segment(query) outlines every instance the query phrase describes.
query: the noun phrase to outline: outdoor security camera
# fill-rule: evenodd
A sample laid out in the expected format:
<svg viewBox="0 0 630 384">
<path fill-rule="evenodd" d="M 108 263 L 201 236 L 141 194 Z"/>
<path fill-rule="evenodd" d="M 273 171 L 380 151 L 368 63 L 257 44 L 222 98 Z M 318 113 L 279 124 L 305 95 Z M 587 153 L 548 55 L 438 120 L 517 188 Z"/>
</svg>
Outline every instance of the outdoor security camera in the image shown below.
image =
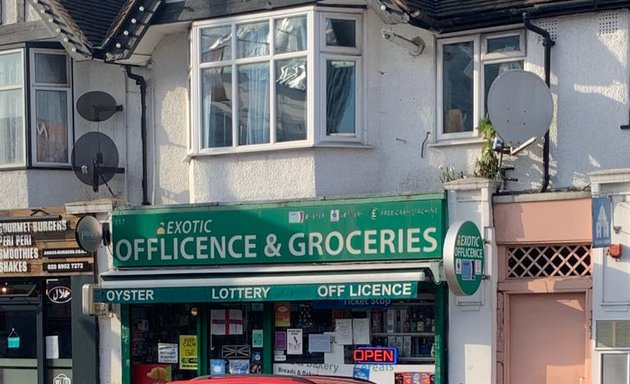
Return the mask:
<svg viewBox="0 0 630 384">
<path fill-rule="evenodd" d="M 418 36 L 411 39 L 411 40 L 402 36 L 397 34 L 391 30 L 383 29 L 382 34 L 383 38 L 409 51 L 410 55 L 417 56 L 423 52 L 425 45 L 424 41 Z"/>
</svg>

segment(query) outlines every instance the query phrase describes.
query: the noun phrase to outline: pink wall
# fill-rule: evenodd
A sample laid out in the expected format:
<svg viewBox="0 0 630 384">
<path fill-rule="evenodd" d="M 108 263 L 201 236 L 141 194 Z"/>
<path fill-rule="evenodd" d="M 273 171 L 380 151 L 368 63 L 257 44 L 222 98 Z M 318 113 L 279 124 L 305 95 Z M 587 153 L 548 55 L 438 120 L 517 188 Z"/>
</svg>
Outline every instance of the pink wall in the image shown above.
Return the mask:
<svg viewBox="0 0 630 384">
<path fill-rule="evenodd" d="M 574 242 L 572 243 L 591 242 L 591 199 L 572 199 L 568 200 L 533 201 L 523 202 L 495 203 L 493 207 L 496 232 L 496 239 L 498 244 L 523 243 L 535 244 Z"/>
</svg>

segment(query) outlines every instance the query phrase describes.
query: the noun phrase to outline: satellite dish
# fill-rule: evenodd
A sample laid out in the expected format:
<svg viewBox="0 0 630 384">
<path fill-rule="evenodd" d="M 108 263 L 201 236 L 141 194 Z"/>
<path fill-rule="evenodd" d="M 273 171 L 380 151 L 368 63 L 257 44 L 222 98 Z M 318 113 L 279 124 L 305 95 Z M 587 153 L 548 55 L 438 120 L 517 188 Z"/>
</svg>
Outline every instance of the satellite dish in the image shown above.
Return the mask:
<svg viewBox="0 0 630 384">
<path fill-rule="evenodd" d="M 108 93 L 100 91 L 92 91 L 86 93 L 79 97 L 76 107 L 79 114 L 85 119 L 89 121 L 96 122 L 104 121 L 108 119 L 116 112 L 122 110 L 122 105 L 117 105 L 115 99 Z"/>
<path fill-rule="evenodd" d="M 124 173 L 124 168 L 118 168 L 119 157 L 117 149 L 113 141 L 106 135 L 99 132 L 89 132 L 80 137 L 76 142 L 72 151 L 71 158 L 72 167 L 77 177 L 84 183 L 93 187 L 94 192 L 98 192 L 98 186 L 106 183 L 113 178 L 116 173 Z"/>
<path fill-rule="evenodd" d="M 530 72 L 519 70 L 505 72 L 498 77 L 491 86 L 488 95 L 488 111 L 490 119 L 500 137 L 511 147 L 518 149 L 511 152 L 514 154 L 533 142 L 535 138 L 543 136 L 548 130 L 553 116 L 553 104 L 550 89 L 541 78 Z"/>
</svg>

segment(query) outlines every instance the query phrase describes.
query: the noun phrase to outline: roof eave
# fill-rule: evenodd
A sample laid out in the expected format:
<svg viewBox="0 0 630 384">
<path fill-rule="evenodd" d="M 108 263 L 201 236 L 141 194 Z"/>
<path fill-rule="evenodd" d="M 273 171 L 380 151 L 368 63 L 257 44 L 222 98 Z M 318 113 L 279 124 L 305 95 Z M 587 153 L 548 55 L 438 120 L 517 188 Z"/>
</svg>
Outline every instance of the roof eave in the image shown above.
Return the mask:
<svg viewBox="0 0 630 384">
<path fill-rule="evenodd" d="M 93 58 L 91 46 L 80 29 L 76 27 L 65 11 L 58 3 L 46 0 L 28 0 L 29 2 L 39 14 L 42 20 L 52 33 L 58 37 L 59 41 L 73 59 L 80 61 L 85 60 L 89 60 Z"/>
<path fill-rule="evenodd" d="M 117 26 L 113 28 L 108 34 L 102 46 L 105 61 L 116 61 L 128 59 L 134 51 L 151 24 L 158 9 L 163 2 L 162 0 L 140 0 L 135 2 L 125 17 L 121 19 Z"/>
</svg>

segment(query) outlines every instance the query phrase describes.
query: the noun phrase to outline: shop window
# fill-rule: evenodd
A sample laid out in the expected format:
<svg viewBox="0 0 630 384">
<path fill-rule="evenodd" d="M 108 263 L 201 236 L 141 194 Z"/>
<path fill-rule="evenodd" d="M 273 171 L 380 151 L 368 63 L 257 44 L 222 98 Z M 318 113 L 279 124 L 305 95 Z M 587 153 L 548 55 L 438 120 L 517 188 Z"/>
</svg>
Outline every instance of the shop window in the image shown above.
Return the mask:
<svg viewBox="0 0 630 384">
<path fill-rule="evenodd" d="M 197 307 L 189 304 L 165 304 L 161 305 L 131 306 L 130 341 L 131 368 L 132 382 L 143 382 L 148 377 L 160 382 L 194 378 L 197 374 L 196 345 L 192 345 L 192 353 L 188 354 L 183 350 L 188 349 L 191 339 L 195 344 L 197 341 Z"/>
<path fill-rule="evenodd" d="M 364 299 L 358 303 L 349 301 L 276 303 L 275 308 L 274 333 L 274 362 L 290 364 L 325 364 L 327 354 L 343 353 L 343 364 L 357 364 L 362 355 L 356 351 L 370 347 L 389 349 L 396 348 L 396 363 L 401 364 L 434 364 L 435 302 L 432 295 L 422 300 L 399 301 L 383 300 L 379 302 Z"/>
<path fill-rule="evenodd" d="M 45 319 L 46 323 L 46 328 L 47 359 L 68 359 L 72 358 L 72 345 L 71 300 L 72 298 L 70 288 L 71 284 L 69 278 L 64 278 L 60 279 L 50 279 L 46 280 L 46 315 Z"/>
<path fill-rule="evenodd" d="M 263 303 L 258 303 L 246 304 L 212 305 L 209 309 L 209 372 L 211 375 L 262 373 L 263 349 Z"/>
<path fill-rule="evenodd" d="M 443 39 L 438 42 L 438 94 L 440 102 L 438 102 L 438 139 L 444 140 L 473 138 L 477 136 L 476 127 L 477 123 L 486 113 L 487 109 L 486 102 L 489 89 L 493 81 L 501 74 L 506 71 L 523 69 L 526 55 L 525 46 L 525 31 L 509 31 L 497 33 Z"/>
</svg>

